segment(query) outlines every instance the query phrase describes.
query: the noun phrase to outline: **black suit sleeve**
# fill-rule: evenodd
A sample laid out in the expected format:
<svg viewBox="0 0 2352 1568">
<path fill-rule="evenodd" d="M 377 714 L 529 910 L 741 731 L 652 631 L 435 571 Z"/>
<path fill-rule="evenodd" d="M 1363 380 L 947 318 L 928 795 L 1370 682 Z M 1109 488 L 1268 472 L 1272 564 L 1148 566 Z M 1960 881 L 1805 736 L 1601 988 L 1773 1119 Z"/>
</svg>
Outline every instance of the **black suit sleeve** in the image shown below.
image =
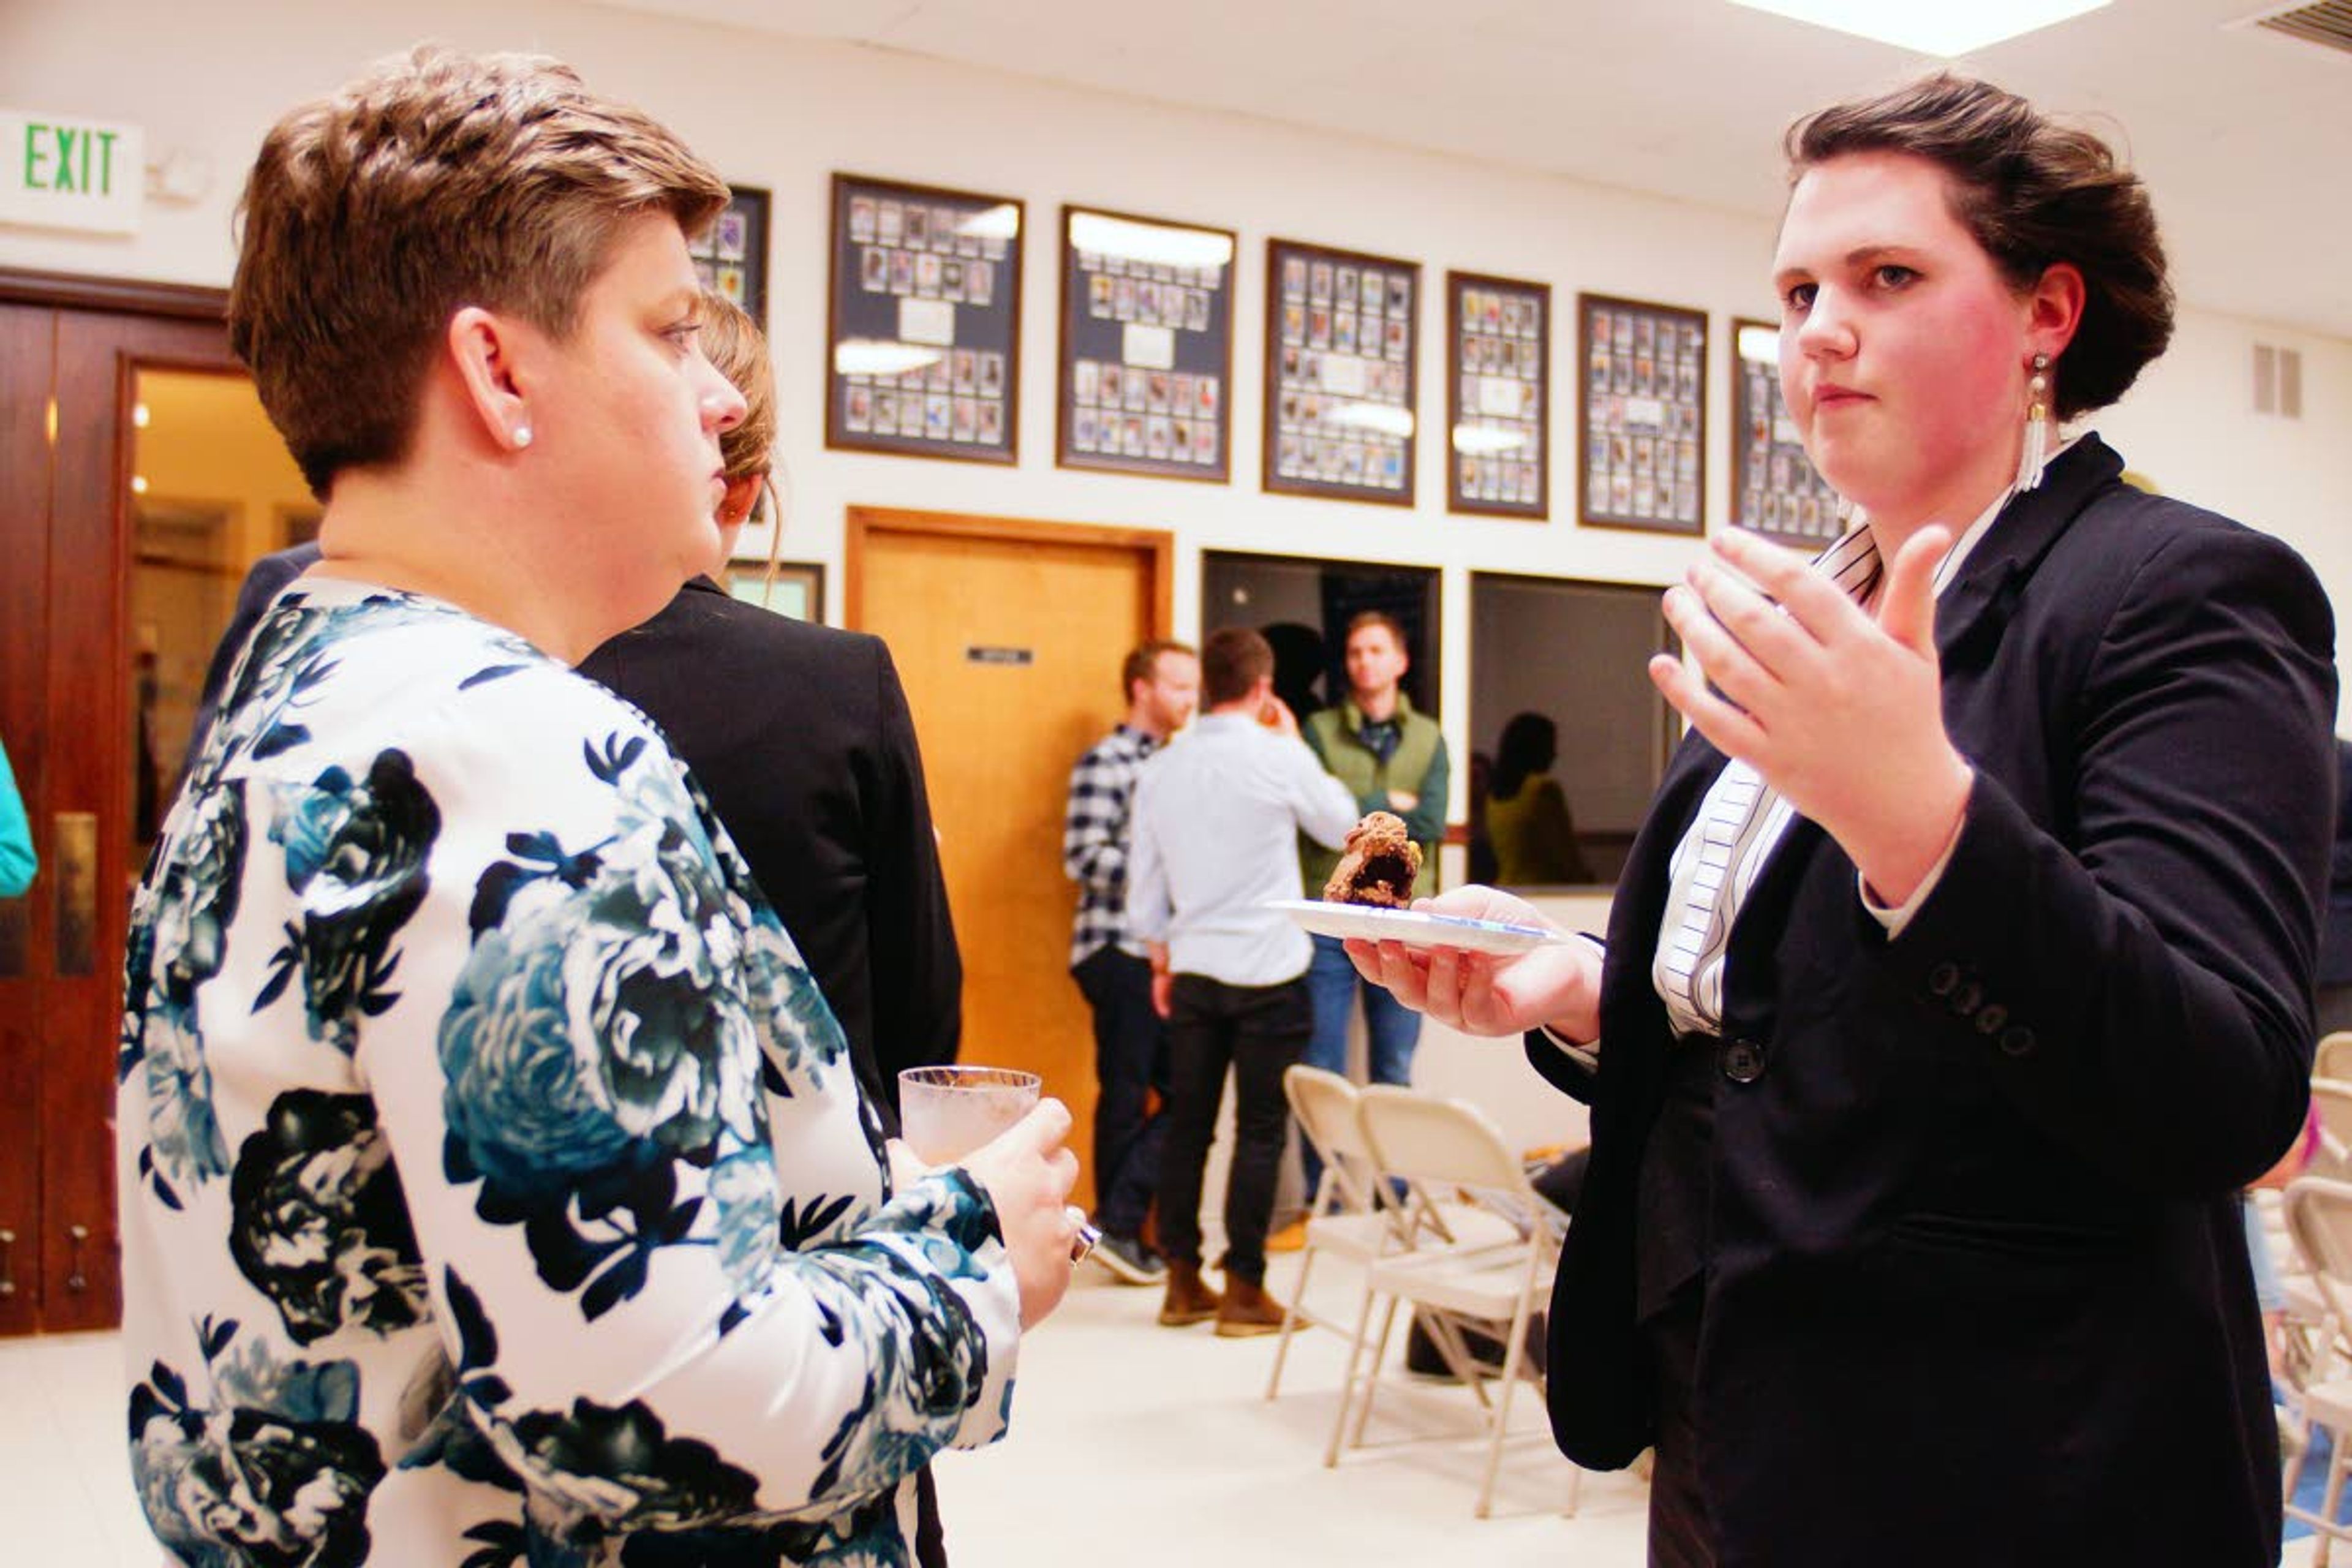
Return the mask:
<svg viewBox="0 0 2352 1568">
<path fill-rule="evenodd" d="M 886 1092 L 895 1099 L 897 1073 L 904 1068 L 954 1062 L 960 1046 L 961 967 L 929 805 L 920 754 L 908 704 L 887 647 L 875 642 L 878 741 L 868 826 L 873 865 L 867 892 L 876 1055 Z"/>
<path fill-rule="evenodd" d="M 320 547 L 311 541 L 258 558 L 246 576 L 224 634 L 213 655 L 205 675 L 182 772 L 191 771 L 223 696 L 226 681 L 255 626 L 283 587 L 320 559 Z"/>
<path fill-rule="evenodd" d="M 2332 830 L 2335 691 L 2331 609 L 2308 568 L 2283 544 L 2255 532 L 2213 528 L 2181 533 L 2150 552 L 2107 614 L 2078 694 L 2043 715 L 2063 759 L 2061 821 L 2047 830 L 2002 784 L 1979 773 L 1947 872 L 1908 928 L 1885 950 L 1888 977 L 1914 1000 L 1908 1025 L 1980 1068 L 2043 1134 L 2130 1185 L 2159 1194 L 2203 1194 L 2248 1184 L 2302 1131 L 2312 1050 L 2310 977 Z"/>
</svg>

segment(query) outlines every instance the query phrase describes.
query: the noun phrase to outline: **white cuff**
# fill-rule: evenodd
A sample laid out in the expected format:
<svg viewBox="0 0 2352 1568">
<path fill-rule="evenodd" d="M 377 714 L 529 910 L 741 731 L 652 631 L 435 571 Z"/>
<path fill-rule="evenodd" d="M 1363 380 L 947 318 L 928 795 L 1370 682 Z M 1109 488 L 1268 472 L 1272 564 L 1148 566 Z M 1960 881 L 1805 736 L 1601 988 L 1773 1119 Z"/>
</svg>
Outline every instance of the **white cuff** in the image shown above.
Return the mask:
<svg viewBox="0 0 2352 1568">
<path fill-rule="evenodd" d="M 1860 900 L 1866 910 L 1884 926 L 1890 941 L 1898 938 L 1939 882 L 1952 858 L 1967 820 L 1965 810 L 1939 856 L 1902 905 L 1891 909 L 1877 903 L 1866 880 L 1858 872 L 1856 881 Z"/>
</svg>

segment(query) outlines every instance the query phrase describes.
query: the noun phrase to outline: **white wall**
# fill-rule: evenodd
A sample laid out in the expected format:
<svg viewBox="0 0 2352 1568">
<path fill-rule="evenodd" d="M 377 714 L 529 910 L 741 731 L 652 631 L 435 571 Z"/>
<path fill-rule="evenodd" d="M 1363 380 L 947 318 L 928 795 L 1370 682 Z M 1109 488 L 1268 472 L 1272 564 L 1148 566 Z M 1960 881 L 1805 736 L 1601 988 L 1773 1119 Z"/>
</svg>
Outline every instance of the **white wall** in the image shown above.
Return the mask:
<svg viewBox="0 0 2352 1568">
<path fill-rule="evenodd" d="M 1624 532 L 1446 516 L 1433 448 L 1424 445 L 1418 507 L 1410 510 L 1266 496 L 1256 489 L 1265 240 L 1273 234 L 1420 260 L 1429 299 L 1449 266 L 1550 281 L 1563 329 L 1578 289 L 1624 293 L 1707 309 L 1719 340 L 1731 314 L 1768 315 L 1769 225 L 1756 219 L 1223 115 L 1199 113 L 861 48 L 808 43 L 577 4 L 431 1 L 362 10 L 268 0 L 168 6 L 109 0 L 13 0 L 0 10 L 0 104 L 131 121 L 146 127 L 150 160 L 186 152 L 210 165 L 211 191 L 194 206 L 151 205 L 145 233 L 129 241 L 0 227 L 0 265 L 222 285 L 232 268 L 228 215 L 260 132 L 295 100 L 331 89 L 367 59 L 428 37 L 467 47 L 541 47 L 572 60 L 599 89 L 635 100 L 678 129 L 731 179 L 775 193 L 770 319 L 785 403 L 782 452 L 793 489 L 786 553 L 825 561 L 839 584 L 843 508 L 866 503 L 1171 528 L 1179 538 L 1178 626 L 1196 628 L 1199 551 L 1218 547 L 1394 561 L 1444 567 L 1444 710 L 1455 753 L 1470 750 L 1468 570 L 1477 568 L 1662 584 L 1676 573 L 1691 544 Z M 827 176 L 839 169 L 1025 197 L 1029 220 L 1017 468 L 824 452 L 821 415 Z M 1073 200 L 1237 228 L 1242 237 L 1234 353 L 1234 483 L 1224 488 L 1060 470 L 1052 466 L 1059 205 Z M 2302 547 L 2343 604 L 2352 604 L 2352 342 L 2273 330 L 2260 335 L 2304 350 L 2306 415 L 2299 425 L 2245 414 L 2252 322 L 2189 311 L 2174 353 L 2101 426 L 2168 490 L 2251 520 Z M 1727 350 L 1710 354 L 1708 515 L 1726 513 Z M 1423 311 L 1424 415 L 1440 407 L 1441 312 Z M 1573 397 L 1554 410 L 1554 452 L 1573 452 Z"/>
</svg>

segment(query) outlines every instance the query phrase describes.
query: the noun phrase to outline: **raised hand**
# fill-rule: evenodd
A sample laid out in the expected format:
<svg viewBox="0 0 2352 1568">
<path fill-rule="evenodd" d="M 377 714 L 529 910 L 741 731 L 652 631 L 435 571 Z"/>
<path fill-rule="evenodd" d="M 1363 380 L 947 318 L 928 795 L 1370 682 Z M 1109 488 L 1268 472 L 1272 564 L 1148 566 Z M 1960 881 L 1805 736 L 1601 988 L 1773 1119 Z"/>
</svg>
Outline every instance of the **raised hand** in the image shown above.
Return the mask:
<svg viewBox="0 0 2352 1568">
<path fill-rule="evenodd" d="M 1466 1034 L 1507 1037 L 1547 1024 L 1567 1039 L 1586 1044 L 1598 1037 L 1600 953 L 1581 940 L 1544 944 L 1523 953 L 1503 956 L 1447 947 L 1410 948 L 1391 940 L 1373 943 L 1351 938 L 1344 946 L 1359 972 L 1408 1006 Z M 1533 926 L 1549 925 L 1531 904 L 1496 889 L 1473 885 L 1413 903 L 1416 910 Z"/>
<path fill-rule="evenodd" d="M 1877 897 L 1891 905 L 1905 902 L 1949 844 L 1965 807 L 1973 773 L 1943 728 L 1937 655 L 1933 639 L 1935 569 L 1952 542 L 1951 531 L 1938 524 L 1922 529 L 1903 543 L 1887 567 L 1874 613 L 1857 605 L 1802 556 L 1737 530 L 1715 536 L 1710 551 L 1664 598 L 1665 614 L 1701 668 L 1662 655 L 1650 661 L 1649 673 L 1661 692 L 1718 749 L 1748 763 L 1797 810 L 1826 830 L 1850 856 Z"/>
</svg>

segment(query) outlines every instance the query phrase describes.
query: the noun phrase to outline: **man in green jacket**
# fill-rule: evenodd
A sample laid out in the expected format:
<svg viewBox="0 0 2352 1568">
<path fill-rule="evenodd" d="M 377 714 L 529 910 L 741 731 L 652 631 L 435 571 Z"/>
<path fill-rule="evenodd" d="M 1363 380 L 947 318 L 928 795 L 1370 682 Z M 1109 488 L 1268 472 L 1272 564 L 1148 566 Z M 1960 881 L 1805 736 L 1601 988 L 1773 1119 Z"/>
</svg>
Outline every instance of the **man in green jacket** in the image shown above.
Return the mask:
<svg viewBox="0 0 2352 1568">
<path fill-rule="evenodd" d="M 1446 819 L 1450 762 L 1437 721 L 1415 710 L 1399 685 L 1411 665 L 1403 628 L 1386 612 L 1366 610 L 1349 621 L 1344 655 L 1349 689 L 1346 700 L 1308 717 L 1302 735 L 1327 768 L 1356 798 L 1360 813 L 1388 810 L 1402 819 L 1423 858 L 1413 894 L 1423 898 L 1435 894 L 1438 847 Z M 1315 1010 L 1315 1029 L 1303 1059 L 1306 1064 L 1347 1075 L 1349 1024 L 1360 993 L 1366 1018 L 1371 1082 L 1408 1084 L 1422 1018 L 1395 1001 L 1385 989 L 1360 980 L 1339 939 L 1318 935 L 1308 977 Z M 1302 871 L 1307 894 L 1316 897 L 1337 865 L 1340 854 L 1301 837 Z M 1318 1163 L 1308 1147 L 1305 1169 L 1310 1196 L 1319 1178 Z"/>
</svg>

